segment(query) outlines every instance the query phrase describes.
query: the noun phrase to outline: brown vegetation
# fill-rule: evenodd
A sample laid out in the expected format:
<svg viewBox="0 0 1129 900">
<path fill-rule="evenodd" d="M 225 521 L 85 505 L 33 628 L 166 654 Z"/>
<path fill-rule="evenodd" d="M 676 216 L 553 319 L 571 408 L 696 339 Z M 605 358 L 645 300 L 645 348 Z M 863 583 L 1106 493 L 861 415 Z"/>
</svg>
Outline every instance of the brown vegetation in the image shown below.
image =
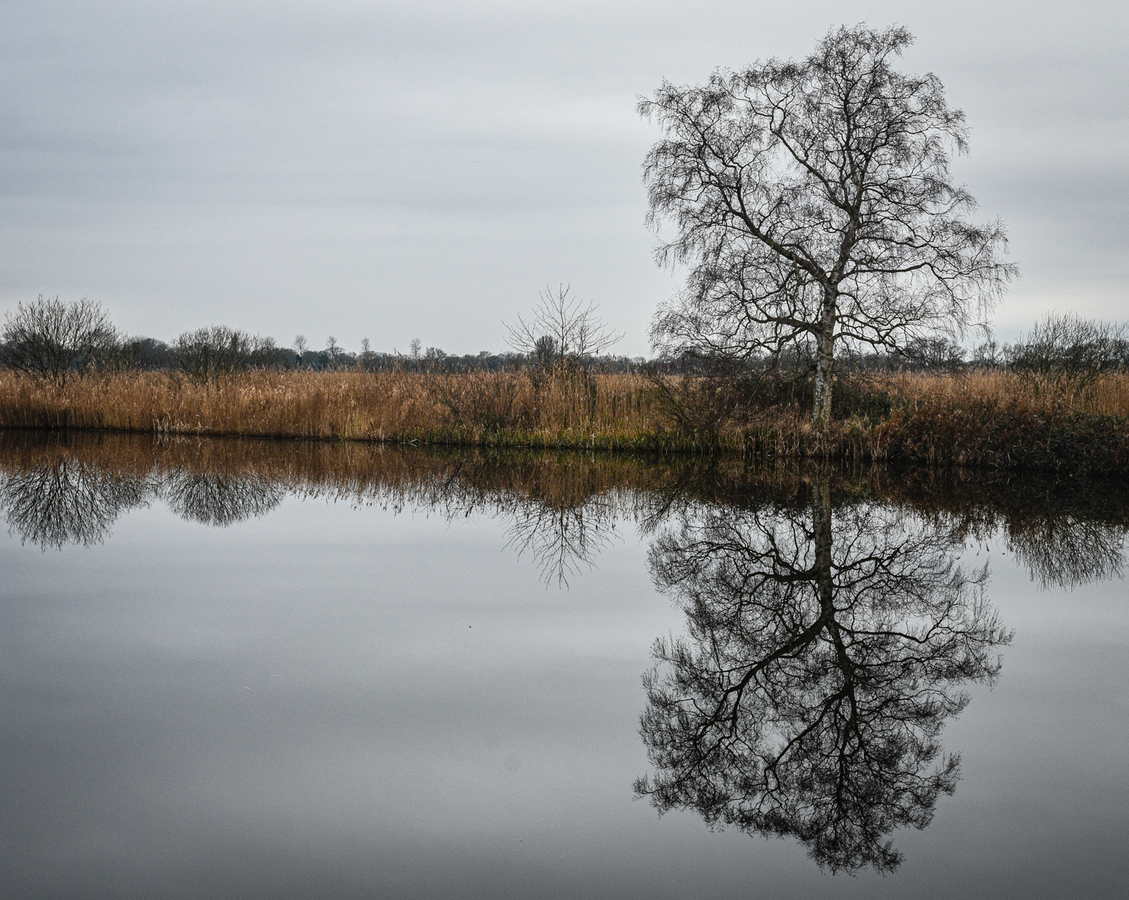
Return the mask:
<svg viewBox="0 0 1129 900">
<path fill-rule="evenodd" d="M 215 525 L 265 513 L 286 493 L 401 509 L 426 509 L 456 519 L 475 513 L 505 518 L 513 545 L 550 560 L 547 576 L 554 580 L 582 567 L 621 520 L 632 519 L 650 532 L 695 503 L 741 510 L 772 506 L 802 509 L 813 484 L 827 484 L 837 506 L 874 502 L 896 505 L 950 529 L 962 540 L 975 543 L 1003 531 L 1009 546 L 1043 583 L 1080 583 L 1096 572 L 1118 571 L 1129 519 L 1129 481 L 1099 481 L 952 468 L 869 466 L 751 459 L 729 454 L 700 458 L 677 456 L 396 446 L 358 441 L 279 441 L 26 430 L 0 432 L 0 518 L 25 539 L 46 546 L 99 542 L 120 513 L 160 496 L 181 514 Z M 566 543 L 569 556 L 562 561 L 559 551 Z"/>
<path fill-rule="evenodd" d="M 630 375 L 546 375 L 536 371 L 448 374 L 329 372 L 261 370 L 204 383 L 158 372 L 125 373 L 74 379 L 61 390 L 46 382 L 0 371 L 0 428 L 85 429 L 183 434 L 498 445 L 618 447 L 622 441 L 637 441 L 657 424 L 649 415 L 646 381 Z"/>
<path fill-rule="evenodd" d="M 262 370 L 205 382 L 160 372 L 89 375 L 61 385 L 0 370 L 0 428 L 127 431 L 177 435 L 218 435 L 431 444 L 733 453 L 737 455 L 959 465 L 1095 473 L 1124 473 L 1129 467 L 1129 374 L 1111 373 L 1088 380 L 987 371 L 943 375 L 901 374 L 843 379 L 837 389 L 836 415 L 828 429 L 810 425 L 811 383 L 797 380 L 694 376 L 646 377 L 530 370 L 452 374 L 280 371 Z"/>
</svg>

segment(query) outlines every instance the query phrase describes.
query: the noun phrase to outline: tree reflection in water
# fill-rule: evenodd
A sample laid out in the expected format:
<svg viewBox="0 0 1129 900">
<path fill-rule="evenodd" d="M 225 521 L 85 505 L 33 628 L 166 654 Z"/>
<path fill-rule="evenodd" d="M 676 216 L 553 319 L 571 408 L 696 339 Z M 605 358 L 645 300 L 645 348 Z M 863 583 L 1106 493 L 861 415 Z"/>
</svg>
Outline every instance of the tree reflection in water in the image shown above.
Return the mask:
<svg viewBox="0 0 1129 900">
<path fill-rule="evenodd" d="M 967 704 L 966 685 L 992 682 L 1000 670 L 998 651 L 1009 638 L 982 595 L 988 570 L 964 571 L 954 561 L 965 546 L 1001 537 L 1037 582 L 1068 585 L 1120 574 L 1129 519 L 1129 494 L 1119 485 L 1080 487 L 911 473 L 892 480 L 873 474 L 837 484 L 835 496 L 856 498 L 833 506 L 831 484 L 777 469 L 760 475 L 743 467 L 611 457 L 451 454 L 354 445 L 160 441 L 92 436 L 53 439 L 0 432 L 0 514 L 23 540 L 47 547 L 100 542 L 121 512 L 161 497 L 181 517 L 219 527 L 269 512 L 290 491 L 311 497 L 433 510 L 453 520 L 480 511 L 502 522 L 510 545 L 533 556 L 545 581 L 562 583 L 587 568 L 616 535 L 617 522 L 632 519 L 661 530 L 650 552 L 651 573 L 658 587 L 680 600 L 688 618 L 688 636 L 658 642 L 641 731 L 656 772 L 636 785 L 659 809 L 696 808 L 712 825 L 733 825 L 751 833 L 797 836 L 820 864 L 835 870 L 894 869 L 901 858 L 889 839 L 896 827 L 926 825 L 941 794 L 955 789 L 959 759 L 941 752 L 940 729 Z"/>
<path fill-rule="evenodd" d="M 835 871 L 894 870 L 902 859 L 888 836 L 896 827 L 928 825 L 940 794 L 954 792 L 960 756 L 943 753 L 938 737 L 946 720 L 963 710 L 969 698 L 962 685 L 992 682 L 1000 671 L 998 649 L 1010 639 L 983 596 L 987 570 L 968 572 L 953 562 L 963 543 L 940 529 L 915 525 L 892 509 L 866 503 L 834 510 L 827 482 L 813 485 L 809 510 L 772 506 L 742 510 L 716 507 L 682 513 L 680 523 L 657 537 L 649 562 L 656 586 L 678 598 L 687 614 L 689 636 L 656 641 L 653 653 L 659 665 L 646 678 L 648 705 L 641 719 L 641 734 L 656 772 L 635 785 L 662 812 L 677 808 L 696 809 L 712 826 L 734 825 L 746 833 L 797 837 L 821 866 Z"/>
<path fill-rule="evenodd" d="M 190 469 L 182 466 L 163 472 L 127 458 L 115 466 L 112 455 L 98 456 L 64 444 L 51 446 L 30 464 L 22 459 L 19 465 L 0 468 L 0 514 L 23 542 L 58 549 L 71 544 L 89 546 L 104 541 L 118 517 L 132 508 L 147 506 L 155 498 L 164 498 L 176 515 L 211 526 L 226 526 L 251 517 L 263 516 L 279 504 L 288 491 L 286 484 L 266 473 L 250 472 L 230 473 L 218 468 Z"/>
<path fill-rule="evenodd" d="M 277 506 L 287 493 L 286 487 L 267 475 L 254 473 L 234 475 L 219 472 L 178 470 L 169 474 L 162 487 L 162 495 L 173 511 L 182 518 L 212 526 L 224 527 L 249 518 L 265 515 Z"/>
<path fill-rule="evenodd" d="M 0 509 L 12 530 L 18 534 L 23 542 L 59 549 L 68 544 L 90 545 L 102 542 L 117 517 L 133 507 L 147 506 L 155 485 L 150 477 L 117 472 L 75 457 L 61 456 L 42 464 L 17 470 L 0 479 Z"/>
<path fill-rule="evenodd" d="M 1032 580 L 1044 588 L 1061 587 L 1068 589 L 1091 582 L 1122 577 L 1125 536 L 1125 526 L 1070 516 L 1049 517 L 1009 530 L 1008 544 L 1028 571 Z"/>
<path fill-rule="evenodd" d="M 548 585 L 554 583 L 567 588 L 570 578 L 595 567 L 595 558 L 610 546 L 616 533 L 617 509 L 605 503 L 590 502 L 576 507 L 557 507 L 542 503 L 517 504 L 507 512 L 507 546 L 515 548 L 519 557 L 529 551 L 540 570 L 542 580 Z"/>
</svg>

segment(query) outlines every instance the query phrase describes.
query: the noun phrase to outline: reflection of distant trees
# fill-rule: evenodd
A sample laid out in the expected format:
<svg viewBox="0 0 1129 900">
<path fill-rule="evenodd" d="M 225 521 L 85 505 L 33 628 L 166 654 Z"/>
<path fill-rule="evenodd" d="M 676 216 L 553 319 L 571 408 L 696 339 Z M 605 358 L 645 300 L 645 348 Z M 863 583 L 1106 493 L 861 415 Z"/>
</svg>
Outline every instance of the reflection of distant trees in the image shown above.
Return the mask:
<svg viewBox="0 0 1129 900">
<path fill-rule="evenodd" d="M 517 549 L 519 556 L 527 552 L 531 554 L 546 584 L 556 583 L 566 587 L 569 579 L 594 566 L 596 557 L 609 546 L 615 530 L 616 509 L 602 504 L 590 503 L 574 507 L 553 507 L 539 501 L 517 503 L 506 511 L 508 545 Z"/>
<path fill-rule="evenodd" d="M 220 467 L 170 467 L 163 474 L 153 466 L 137 465 L 137 442 L 123 442 L 121 457 L 115 455 L 115 443 L 105 438 L 72 444 L 57 440 L 43 441 L 37 446 L 24 435 L 0 440 L 0 450 L 9 450 L 9 458 L 0 457 L 0 514 L 22 541 L 56 549 L 71 544 L 89 545 L 102 542 L 119 515 L 134 507 L 147 505 L 155 497 L 163 497 L 178 516 L 209 525 L 222 526 L 266 513 L 277 506 L 288 490 L 287 484 L 266 473 L 233 474 Z"/>
<path fill-rule="evenodd" d="M 1129 526 L 1129 483 L 1123 479 L 1107 481 L 1042 478 L 1026 472 L 1021 479 L 1009 473 L 947 473 L 913 471 L 884 485 L 884 496 L 894 495 L 895 502 L 910 506 L 932 521 L 943 524 L 973 545 L 999 538 L 1036 583 L 1045 588 L 1072 588 L 1090 582 L 1122 577 Z"/>
<path fill-rule="evenodd" d="M 680 599 L 688 619 L 689 636 L 657 641 L 654 652 L 660 667 L 649 675 L 641 733 L 656 772 L 636 784 L 661 812 L 675 808 L 696 809 L 710 824 L 731 824 L 749 833 L 795 837 L 806 845 L 816 862 L 833 870 L 894 869 L 901 859 L 888 837 L 896 827 L 928 825 L 939 795 L 955 790 L 960 757 L 944 754 L 938 738 L 944 722 L 967 705 L 966 682 L 992 682 L 1001 667 L 996 650 L 1009 639 L 981 594 L 986 572 L 966 573 L 952 562 L 963 544 L 935 530 L 914 526 L 887 509 L 862 504 L 832 513 L 829 487 L 817 485 L 808 512 L 771 505 L 748 511 L 722 508 L 682 514 L 680 524 L 658 537 L 651 551 L 652 574 L 658 587 Z"/>
<path fill-rule="evenodd" d="M 546 581 L 563 584 L 590 567 L 613 539 L 617 521 L 634 518 L 649 532 L 703 503 L 757 505 L 795 494 L 800 473 L 777 467 L 764 471 L 723 458 L 650 460 L 628 457 L 563 454 L 453 452 L 349 443 L 156 440 L 135 436 L 0 431 L 0 470 L 13 480 L 0 500 L 0 511 L 27 540 L 54 546 L 99 540 L 120 510 L 131 506 L 135 492 L 165 496 L 174 512 L 193 521 L 221 526 L 269 512 L 291 488 L 306 496 L 382 505 L 395 510 L 420 507 L 454 518 L 477 511 L 501 520 L 511 547 L 535 561 Z M 1001 534 L 1035 580 L 1043 584 L 1069 586 L 1121 574 L 1129 512 L 1129 491 L 1123 483 L 1087 484 L 1055 482 L 914 470 L 908 473 L 854 473 L 836 488 L 838 495 L 893 501 L 971 541 Z M 20 485 L 55 478 L 48 487 L 22 490 Z"/>
<path fill-rule="evenodd" d="M 1008 544 L 1036 581 L 1044 587 L 1061 587 L 1070 588 L 1093 581 L 1121 577 L 1126 533 L 1125 525 L 1083 519 L 1072 516 L 1054 516 L 1008 528 Z"/>
<path fill-rule="evenodd" d="M 415 498 L 453 522 L 479 512 L 502 521 L 507 535 L 506 546 L 532 558 L 545 583 L 567 587 L 570 579 L 592 568 L 598 555 L 610 546 L 616 536 L 616 522 L 628 511 L 620 493 L 588 483 L 589 469 L 566 463 L 538 468 L 532 476 L 528 469 L 507 468 L 505 455 L 492 465 L 475 458 L 474 463 L 427 481 Z M 406 499 L 398 496 L 393 508 L 399 509 Z"/>
<path fill-rule="evenodd" d="M 249 518 L 262 516 L 278 505 L 286 494 L 285 486 L 263 474 L 232 475 L 219 472 L 196 472 L 177 470 L 167 475 L 162 487 L 162 495 L 172 510 L 183 518 L 213 526 L 224 527 Z"/>
<path fill-rule="evenodd" d="M 118 516 L 130 508 L 146 505 L 153 491 L 153 482 L 147 477 L 120 474 L 69 456 L 56 456 L 44 464 L 21 469 L 0 480 L 0 510 L 12 530 L 20 535 L 22 541 L 36 544 L 45 549 L 49 547 L 61 548 L 69 544 L 89 545 L 101 542 Z"/>
</svg>

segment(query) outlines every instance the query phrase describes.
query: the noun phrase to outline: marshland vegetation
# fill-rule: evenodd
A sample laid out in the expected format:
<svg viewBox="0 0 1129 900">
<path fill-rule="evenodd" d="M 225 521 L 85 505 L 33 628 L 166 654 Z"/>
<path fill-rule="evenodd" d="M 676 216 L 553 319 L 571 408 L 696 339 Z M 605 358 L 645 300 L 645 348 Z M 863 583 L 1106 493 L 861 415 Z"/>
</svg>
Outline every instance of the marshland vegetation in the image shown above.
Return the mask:
<svg viewBox="0 0 1129 900">
<path fill-rule="evenodd" d="M 117 336 L 99 307 L 41 299 L 10 316 L 0 344 L 0 428 L 132 432 L 160 434 L 711 454 L 967 466 L 1093 474 L 1124 473 L 1129 467 L 1129 341 L 1123 328 L 1068 316 L 1050 317 L 1013 346 L 984 345 L 967 362 L 957 345 L 928 343 L 901 355 L 840 360 L 830 422 L 813 422 L 816 387 L 811 360 L 800 356 L 738 362 L 689 354 L 647 363 L 561 351 L 569 336 L 532 343 L 528 352 L 504 356 L 450 357 L 438 350 L 405 358 L 370 353 L 352 356 L 339 349 L 327 358 L 281 350 L 271 341 L 219 326 L 184 334 L 172 345 Z M 97 334 L 84 334 L 81 319 Z"/>
<path fill-rule="evenodd" d="M 988 370 L 856 374 L 839 379 L 834 417 L 826 428 L 811 425 L 811 380 L 778 375 L 694 375 L 544 371 L 529 369 L 456 373 L 274 370 L 262 369 L 196 381 L 168 371 L 100 372 L 58 383 L 0 370 L 0 428 L 63 429 L 463 445 L 736 454 L 788 458 L 842 459 L 1097 473 L 1124 472 L 1129 465 L 1129 372 L 1107 372 L 1085 380 L 1054 374 Z"/>
</svg>

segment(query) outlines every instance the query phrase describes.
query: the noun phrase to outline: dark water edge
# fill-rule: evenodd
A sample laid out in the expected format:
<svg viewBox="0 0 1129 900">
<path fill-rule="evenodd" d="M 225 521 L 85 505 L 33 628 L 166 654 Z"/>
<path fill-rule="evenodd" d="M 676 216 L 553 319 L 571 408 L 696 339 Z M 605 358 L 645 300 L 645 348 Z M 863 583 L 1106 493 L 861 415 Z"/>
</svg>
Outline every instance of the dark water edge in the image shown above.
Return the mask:
<svg viewBox="0 0 1129 900">
<path fill-rule="evenodd" d="M 455 453 L 373 446 L 56 434 L 45 440 L 0 433 L 0 512 L 10 536 L 3 548 L 0 820 L 11 896 L 1054 896 L 1117 896 L 1123 880 L 1126 649 L 1123 567 L 1129 496 L 1118 483 L 859 469 L 802 468 L 569 453 Z M 776 760 L 781 789 L 767 792 L 753 776 L 787 736 L 796 750 Z M 724 698 L 758 664 L 753 686 L 735 705 Z"/>
<path fill-rule="evenodd" d="M 767 502 L 802 505 L 813 483 L 827 483 L 835 505 L 868 501 L 897 506 L 924 517 L 942 515 L 958 532 L 973 539 L 1000 526 L 1032 555 L 1054 548 L 1058 561 L 1031 559 L 1039 571 L 1086 569 L 1087 529 L 1122 531 L 1129 522 L 1129 479 L 1082 478 L 972 469 L 804 464 L 782 460 L 538 451 L 500 451 L 335 442 L 256 440 L 233 438 L 171 438 L 107 433 L 0 431 L 0 472 L 9 476 L 6 504 L 9 525 L 27 541 L 45 546 L 96 542 L 119 514 L 164 495 L 183 516 L 217 526 L 266 513 L 286 494 L 335 499 L 375 499 L 395 505 L 415 502 L 458 515 L 480 508 L 502 508 L 525 504 L 558 511 L 579 510 L 595 500 L 606 515 L 614 507 L 630 515 L 660 517 L 693 501 L 749 508 Z"/>
</svg>

